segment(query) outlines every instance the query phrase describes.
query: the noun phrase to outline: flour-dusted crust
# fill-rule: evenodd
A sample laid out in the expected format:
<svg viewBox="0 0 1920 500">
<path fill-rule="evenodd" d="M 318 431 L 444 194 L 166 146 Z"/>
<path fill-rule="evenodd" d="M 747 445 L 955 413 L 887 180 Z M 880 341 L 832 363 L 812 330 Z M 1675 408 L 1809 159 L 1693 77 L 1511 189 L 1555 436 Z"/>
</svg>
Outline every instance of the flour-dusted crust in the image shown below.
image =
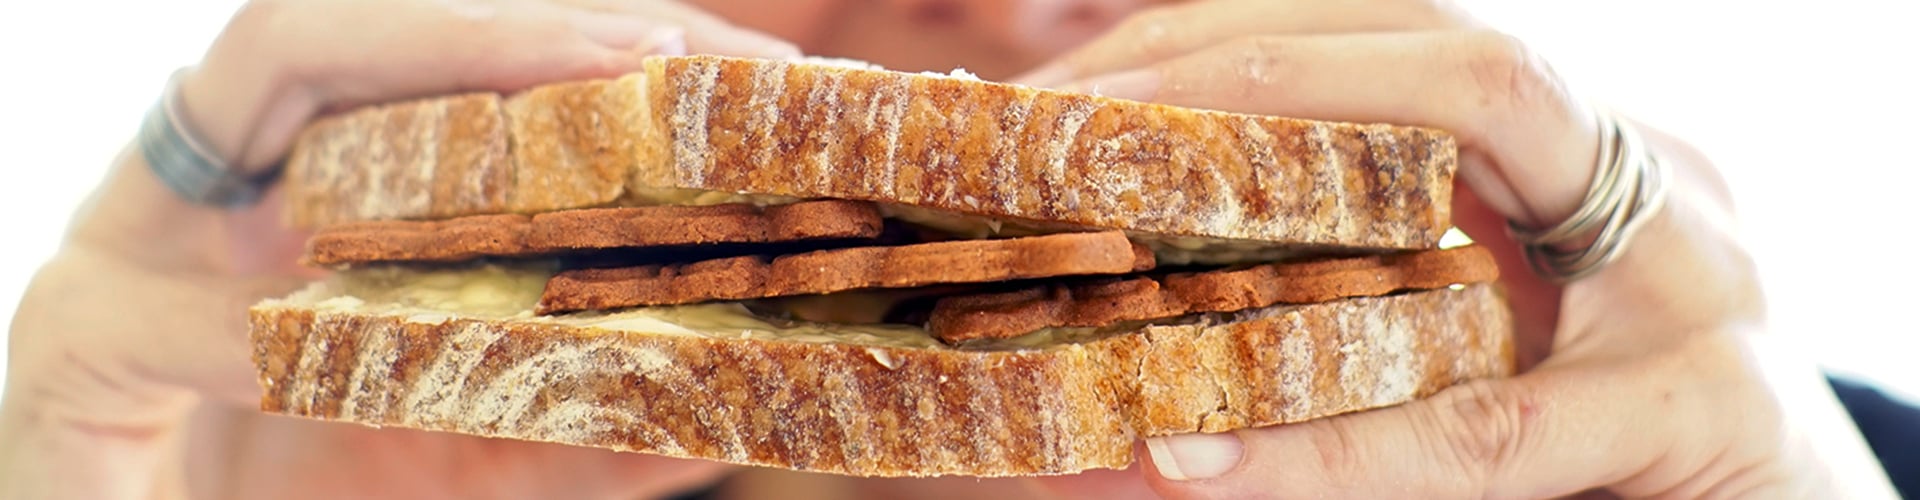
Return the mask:
<svg viewBox="0 0 1920 500">
<path fill-rule="evenodd" d="M 581 81 L 555 84 L 535 88 L 505 100 L 504 108 L 512 139 L 511 150 L 515 173 L 506 211 L 529 213 L 598 206 L 612 203 L 624 193 L 624 185 L 631 168 L 631 137 L 616 133 L 617 107 L 607 104 L 611 81 Z"/>
<path fill-rule="evenodd" d="M 1494 285 L 1475 286 L 1244 312 L 1215 323 L 1154 327 L 1086 343 L 1017 351 L 965 351 L 627 333 L 533 320 L 487 320 L 318 310 L 273 300 L 252 309 L 252 344 L 267 412 L 342 422 L 451 432 L 861 476 L 1016 476 L 1070 473 L 1095 468 L 1123 468 L 1132 462 L 1131 446 L 1141 437 L 1288 423 L 1404 403 L 1466 380 L 1507 375 L 1512 371 L 1511 316 Z"/>
<path fill-rule="evenodd" d="M 388 104 L 318 120 L 303 131 L 287 159 L 285 185 L 291 223 L 304 228 L 337 221 L 436 218 L 501 212 L 514 185 L 512 163 L 508 157 L 510 136 L 498 96 L 481 92 Z"/>
<path fill-rule="evenodd" d="M 318 122 L 305 134 L 290 165 L 295 221 L 307 227 L 356 220 L 526 212 L 636 202 L 638 195 L 662 188 L 871 200 L 970 214 L 1121 229 L 1150 234 L 1306 244 L 1404 248 L 1430 248 L 1450 225 L 1451 184 L 1456 166 L 1455 142 L 1448 134 L 1424 128 L 1301 120 L 1180 108 L 967 79 L 818 64 L 701 56 L 651 58 L 643 71 L 610 80 L 552 84 L 511 96 L 472 95 L 354 111 Z M 363 188 L 451 179 L 476 192 L 469 196 L 419 196 L 417 191 Z M 443 113 L 432 111 L 457 105 L 499 112 L 491 121 Z M 486 154 L 423 154 L 452 148 Z"/>
</svg>

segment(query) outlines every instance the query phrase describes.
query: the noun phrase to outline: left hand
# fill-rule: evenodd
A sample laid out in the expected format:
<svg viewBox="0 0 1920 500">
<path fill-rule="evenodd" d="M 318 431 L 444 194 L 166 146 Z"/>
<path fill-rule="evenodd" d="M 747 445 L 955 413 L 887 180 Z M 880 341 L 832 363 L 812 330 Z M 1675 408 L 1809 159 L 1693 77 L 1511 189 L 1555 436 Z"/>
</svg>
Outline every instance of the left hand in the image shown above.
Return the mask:
<svg viewBox="0 0 1920 500">
<path fill-rule="evenodd" d="M 1228 0 L 1185 4 L 1142 13 L 1072 54 L 1018 81 L 1121 98 L 1244 113 L 1435 127 L 1455 134 L 1461 149 L 1454 222 L 1498 255 L 1516 320 L 1523 372 L 1510 379 L 1469 382 L 1411 404 L 1301 423 L 1220 434 L 1149 439 L 1144 486 L 1173 497 L 1537 498 L 1570 495 L 1596 489 L 1627 497 L 1687 497 L 1732 495 L 1833 497 L 1850 493 L 1887 491 L 1874 463 L 1810 363 L 1781 357 L 1778 334 L 1767 333 L 1757 270 L 1733 232 L 1728 190 L 1708 161 L 1678 141 L 1639 126 L 1653 151 L 1675 174 L 1667 202 L 1611 266 L 1562 288 L 1533 276 L 1505 231 L 1506 221 L 1542 228 L 1562 222 L 1580 205 L 1598 158 L 1596 116 L 1523 44 L 1438 1 Z M 1057 491 L 1082 493 L 1101 482 L 1079 478 L 1050 481 Z"/>
<path fill-rule="evenodd" d="M 0 405 L 0 498 L 317 498 L 411 498 L 471 497 L 637 498 L 706 483 L 735 468 L 726 464 L 531 442 L 325 423 L 265 414 L 257 410 L 261 388 L 249 355 L 246 310 L 263 298 L 287 295 L 317 273 L 296 263 L 306 237 L 284 226 L 280 191 L 244 210 L 222 210 L 186 203 L 155 176 L 136 149 L 129 148 L 75 221 L 61 249 L 35 276 L 14 318 L 7 390 Z M 222 161 L 241 169 L 263 168 L 284 157 L 298 132 L 322 112 L 475 90 L 509 93 L 546 82 L 613 77 L 637 70 L 647 56 L 698 53 L 780 58 L 798 57 L 793 45 L 670 0 L 253 0 L 240 8 L 200 62 L 179 81 L 181 119 Z"/>
</svg>

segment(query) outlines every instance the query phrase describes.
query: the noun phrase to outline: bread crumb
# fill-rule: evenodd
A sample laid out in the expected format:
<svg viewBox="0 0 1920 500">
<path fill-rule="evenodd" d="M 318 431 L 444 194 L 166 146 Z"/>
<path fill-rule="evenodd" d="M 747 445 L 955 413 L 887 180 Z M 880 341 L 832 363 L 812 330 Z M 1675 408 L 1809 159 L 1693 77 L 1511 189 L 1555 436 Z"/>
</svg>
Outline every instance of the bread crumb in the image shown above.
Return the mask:
<svg viewBox="0 0 1920 500">
<path fill-rule="evenodd" d="M 877 64 L 865 61 L 847 58 L 843 58 L 820 56 L 809 56 L 802 62 L 808 64 L 855 69 L 872 70 L 885 70 L 885 68 Z"/>
<path fill-rule="evenodd" d="M 938 78 L 946 78 L 976 81 L 982 80 L 978 76 L 963 68 L 955 68 L 945 73 L 930 71 L 924 71 L 919 73 L 919 75 Z"/>
<path fill-rule="evenodd" d="M 866 351 L 876 362 L 890 370 L 896 369 L 901 365 L 900 361 L 894 358 L 886 351 L 882 349 L 869 347 Z"/>
</svg>

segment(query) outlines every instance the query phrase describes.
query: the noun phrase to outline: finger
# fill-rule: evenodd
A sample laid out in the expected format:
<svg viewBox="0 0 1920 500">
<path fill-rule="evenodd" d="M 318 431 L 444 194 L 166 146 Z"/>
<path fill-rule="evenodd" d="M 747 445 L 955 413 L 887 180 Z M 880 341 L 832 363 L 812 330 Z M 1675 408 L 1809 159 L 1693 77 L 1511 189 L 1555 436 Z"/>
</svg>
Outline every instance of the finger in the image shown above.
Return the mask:
<svg viewBox="0 0 1920 500">
<path fill-rule="evenodd" d="M 641 54 L 685 52 L 676 40 L 683 31 L 671 24 L 636 16 L 589 11 L 559 5 L 510 3 L 469 12 L 453 9 L 431 9 L 416 5 L 393 13 L 397 19 L 368 19 L 348 40 L 331 33 L 310 33 L 301 41 L 307 55 L 296 61 L 297 77 L 307 82 L 322 109 L 341 109 L 394 100 L 469 91 L 513 92 L 547 82 L 610 77 L 637 70 Z"/>
<path fill-rule="evenodd" d="M 508 22 L 499 26 L 505 47 L 497 47 L 475 64 L 472 76 L 480 79 L 463 88 L 511 92 L 548 82 L 613 77 L 639 70 L 644 57 L 654 55 L 683 55 L 689 50 L 686 29 L 674 22 L 648 16 L 544 4 L 523 7 L 529 18 L 524 27 Z M 563 36 L 555 37 L 548 31 L 564 30 Z"/>
<path fill-rule="evenodd" d="M 1241 38 L 1145 68 L 1089 78 L 1062 88 L 1114 97 L 1239 112 L 1341 121 L 1376 122 L 1435 127 L 1457 136 L 1464 160 L 1480 154 L 1486 161 L 1462 161 L 1459 176 L 1480 198 L 1506 218 L 1538 226 L 1556 223 L 1571 215 L 1585 194 L 1598 154 L 1597 130 L 1592 113 L 1577 103 L 1544 63 L 1513 38 L 1496 32 L 1472 31 Z"/>
<path fill-rule="evenodd" d="M 977 0 L 968 2 L 970 8 L 963 16 L 970 29 L 995 42 L 1040 54 L 1060 54 L 1101 36 L 1154 0 Z M 939 8 L 941 0 L 892 0 L 901 11 L 925 12 Z"/>
<path fill-rule="evenodd" d="M 225 266 L 228 273 L 245 276 L 291 276 L 308 280 L 324 278 L 329 274 L 326 270 L 299 264 L 299 257 L 304 253 L 311 231 L 298 230 L 285 226 L 285 189 L 270 189 L 253 208 L 234 212 L 222 218 L 227 255 Z"/>
<path fill-rule="evenodd" d="M 1054 86 L 1081 77 L 1149 65 L 1237 38 L 1262 35 L 1302 35 L 1384 30 L 1424 30 L 1465 26 L 1469 21 L 1465 15 L 1431 0 L 1409 0 L 1385 2 L 1374 0 L 1232 0 L 1171 5 L 1150 9 L 1129 18 L 1103 36 L 1063 57 L 1012 81 L 1035 86 Z"/>
<path fill-rule="evenodd" d="M 614 51 L 645 53 L 663 55 L 683 55 L 687 52 L 685 30 L 677 25 L 661 21 L 633 15 L 585 10 L 577 10 L 566 13 L 568 20 L 577 31 L 591 41 Z"/>
<path fill-rule="evenodd" d="M 1562 287 L 1531 272 L 1522 249 L 1509 235 L 1506 219 L 1486 205 L 1471 189 L 1456 189 L 1453 194 L 1452 221 L 1466 235 L 1491 253 L 1501 269 L 1500 284 L 1504 290 L 1514 326 L 1516 368 L 1520 373 L 1530 371 L 1550 354 L 1557 339 L 1554 335 L 1562 307 Z M 1462 159 L 1463 165 L 1478 160 Z"/>
<path fill-rule="evenodd" d="M 213 408 L 197 413 L 195 425 L 204 429 L 206 438 L 231 441 L 194 458 L 215 475 L 227 471 L 246 471 L 220 482 L 234 498 L 283 498 L 290 484 L 327 484 L 329 498 L 576 498 L 615 499 L 664 498 L 711 481 L 733 467 L 719 463 L 547 443 L 506 440 L 403 428 L 380 428 L 265 415 L 247 408 Z M 284 464 L 299 463 L 301 467 L 242 467 L 235 464 Z"/>
<path fill-rule="evenodd" d="M 757 58 L 791 60 L 801 57 L 802 53 L 795 45 L 752 30 L 734 27 L 723 23 L 704 23 L 689 27 L 688 50 L 692 53 L 722 55 Z"/>
<path fill-rule="evenodd" d="M 1161 498 L 1146 484 L 1143 464 L 1137 464 L 1123 470 L 1092 470 L 1070 475 L 1033 478 L 1033 482 L 1042 497 L 1060 499 L 1149 500 Z"/>
<path fill-rule="evenodd" d="M 526 490 L 508 497 L 537 498 L 554 494 L 554 484 L 569 484 L 580 490 L 577 497 L 620 499 L 660 498 L 712 482 L 734 467 L 720 462 L 694 459 L 681 459 L 649 454 L 618 452 L 597 448 L 548 443 L 512 441 L 435 433 L 435 438 L 453 442 L 477 442 L 492 461 L 511 461 L 504 469 L 520 476 L 514 483 L 529 486 Z M 474 492 L 493 496 L 494 491 Z"/>
<path fill-rule="evenodd" d="M 1186 435 L 1148 440 L 1156 490 L 1173 497 L 1243 498 L 1247 497 L 1312 498 L 1334 495 L 1353 498 L 1552 498 L 1629 480 L 1673 449 L 1686 449 L 1714 430 L 1712 424 L 1687 415 L 1715 415 L 1708 402 L 1672 388 L 1672 381 L 1616 367 L 1569 367 L 1501 381 L 1480 381 L 1452 387 L 1432 397 L 1398 407 L 1295 424 L 1216 435 Z M 1672 370 L 1649 370 L 1672 375 Z"/>
<path fill-rule="evenodd" d="M 699 9 L 673 2 L 638 0 L 567 0 L 566 3 L 591 12 L 613 13 L 671 23 L 683 27 L 687 35 L 686 51 L 697 53 L 756 58 L 791 59 L 800 57 L 802 53 L 794 44 L 756 30 L 741 27 Z"/>
<path fill-rule="evenodd" d="M 244 310 L 262 297 L 288 293 L 297 287 L 293 280 L 262 279 L 240 285 L 247 291 L 238 293 L 220 291 L 221 286 L 181 275 L 156 272 L 90 246 L 78 245 L 48 263 L 42 272 L 46 279 L 23 303 L 21 310 L 47 311 L 29 321 L 39 329 L 58 324 L 71 353 L 52 359 L 41 379 L 58 398 L 76 406 L 75 415 L 108 415 L 147 419 L 152 411 L 186 409 L 168 404 L 184 392 L 226 403 L 257 404 L 260 391 L 249 359 L 250 347 L 246 339 Z M 69 304 L 120 304 L 107 313 L 79 313 Z M 115 287 L 96 286 L 100 276 L 111 276 Z M 140 300 L 126 300 L 127 294 L 138 294 Z M 91 394 L 96 397 L 77 398 L 72 394 Z M 241 294 L 255 291 L 251 300 Z"/>
</svg>

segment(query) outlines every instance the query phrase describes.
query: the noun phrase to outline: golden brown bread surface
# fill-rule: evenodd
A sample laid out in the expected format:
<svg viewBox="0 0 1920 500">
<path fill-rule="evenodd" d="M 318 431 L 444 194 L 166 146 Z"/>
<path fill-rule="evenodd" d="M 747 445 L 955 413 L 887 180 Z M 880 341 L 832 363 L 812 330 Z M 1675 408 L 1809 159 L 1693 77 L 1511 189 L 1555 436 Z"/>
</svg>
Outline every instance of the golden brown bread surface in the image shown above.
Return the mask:
<svg viewBox="0 0 1920 500">
<path fill-rule="evenodd" d="M 498 207 L 506 206 L 513 188 L 514 167 L 508 156 L 509 135 L 499 97 L 491 94 L 472 93 L 359 110 L 350 119 L 317 125 L 297 144 L 288 161 L 286 183 L 290 216 L 296 221 L 349 220 L 340 214 L 362 214 L 354 219 L 439 218 L 481 213 L 499 213 Z M 314 140 L 315 136 L 340 135 L 350 133 L 361 140 Z"/>
<path fill-rule="evenodd" d="M 306 227 L 357 220 L 433 218 L 655 202 L 662 188 L 867 200 L 1008 219 L 1045 221 L 1168 236 L 1391 248 L 1428 248 L 1448 229 L 1456 144 L 1443 132 L 1421 128 L 1299 120 L 1179 108 L 958 78 L 788 62 L 691 56 L 652 58 L 643 71 L 614 80 L 559 83 L 508 96 L 477 94 L 390 104 L 324 118 L 305 131 L 289 159 L 287 179 L 294 223 Z"/>
<path fill-rule="evenodd" d="M 1494 285 L 1474 286 L 1243 312 L 1214 322 L 1152 327 L 1099 340 L 1027 350 L 983 351 L 635 333 L 560 322 L 328 308 L 292 302 L 270 302 L 252 309 L 252 340 L 266 412 L 359 424 L 434 430 L 861 476 L 1003 476 L 1071 473 L 1092 468 L 1123 468 L 1132 461 L 1131 447 L 1140 437 L 1286 423 L 1404 403 L 1466 380 L 1506 375 L 1511 371 L 1510 316 Z"/>
</svg>

